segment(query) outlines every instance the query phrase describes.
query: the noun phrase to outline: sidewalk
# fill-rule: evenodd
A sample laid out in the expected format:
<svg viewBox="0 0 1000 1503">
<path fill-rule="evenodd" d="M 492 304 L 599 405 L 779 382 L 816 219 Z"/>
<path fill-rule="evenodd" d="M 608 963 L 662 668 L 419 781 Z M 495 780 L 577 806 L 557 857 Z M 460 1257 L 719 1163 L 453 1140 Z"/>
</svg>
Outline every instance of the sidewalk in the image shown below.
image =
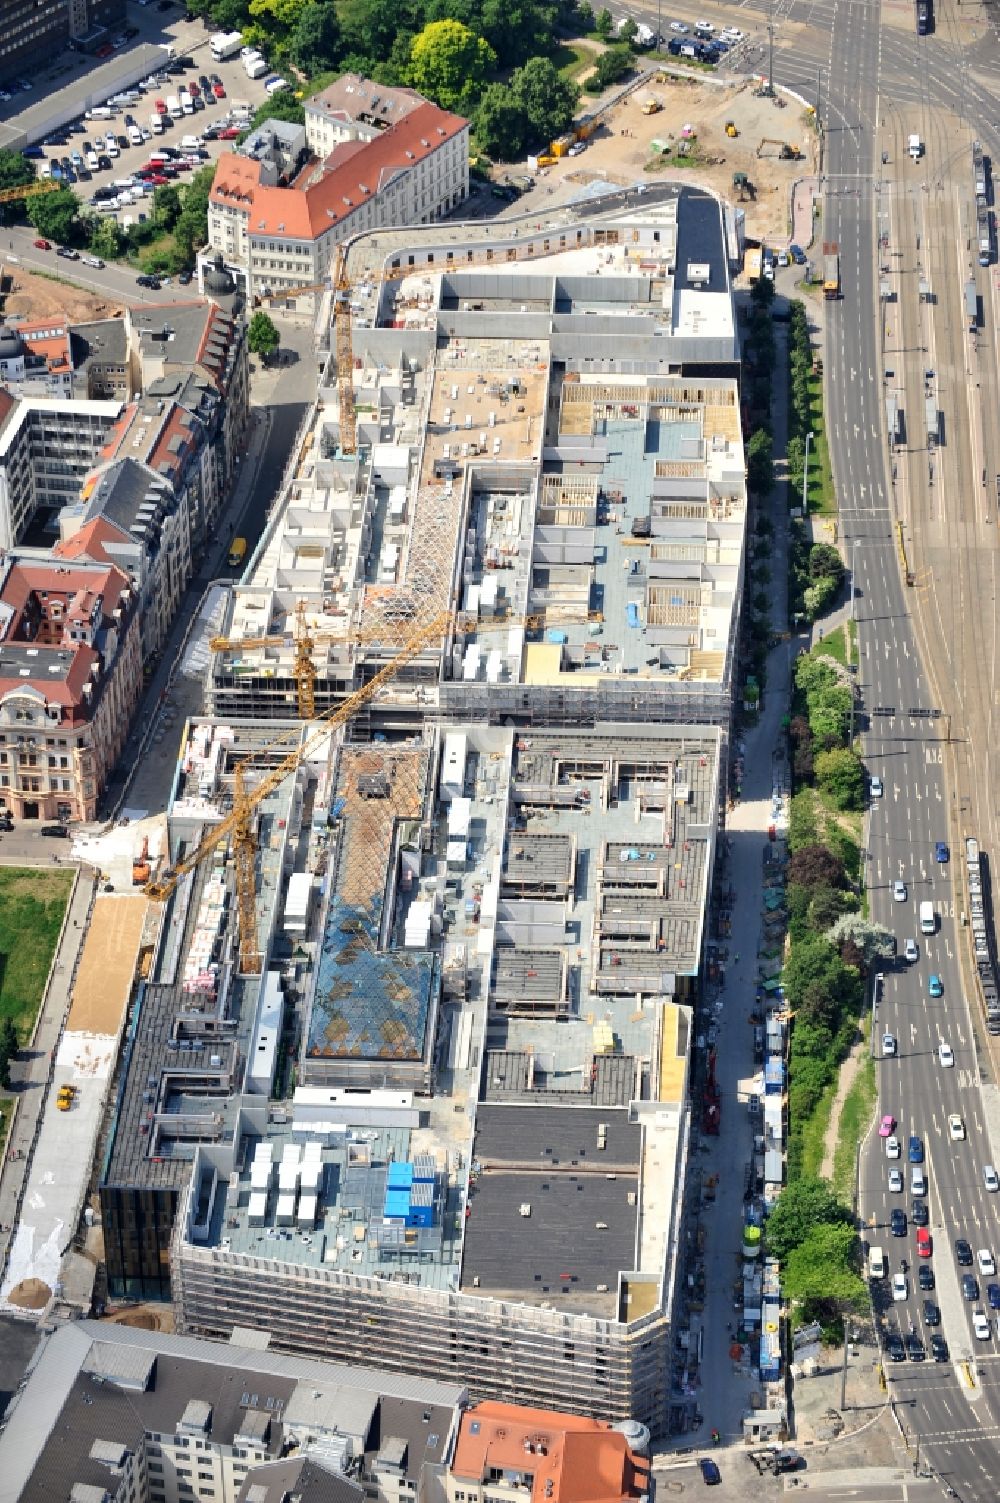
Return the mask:
<svg viewBox="0 0 1000 1503">
<path fill-rule="evenodd" d="M 0 1275 L 5 1269 L 41 1123 L 42 1110 L 51 1073 L 52 1060 L 69 1012 L 73 984 L 96 886 L 96 874 L 86 870 L 78 871 L 31 1042 L 22 1049 L 12 1069 L 12 1089 L 17 1105 L 3 1165 L 0 1169 Z"/>
<path fill-rule="evenodd" d="M 733 761 L 742 761 L 742 794 L 727 820 L 729 855 L 716 882 L 734 892 L 728 940 L 719 951 L 725 979 L 711 1001 L 711 1022 L 718 1028 L 716 1075 L 722 1096 L 720 1135 L 693 1141 L 692 1185 L 705 1176 L 718 1175 L 718 1196 L 702 1205 L 699 1231 L 704 1233 L 705 1304 L 698 1322 L 705 1333 L 698 1400 L 703 1422 L 691 1433 L 705 1440 L 712 1428 L 719 1429 L 724 1445 L 743 1445 L 742 1419 L 751 1407 L 751 1395 L 764 1390 L 746 1347 L 741 1358 L 731 1355 L 741 1311 L 735 1295 L 742 1274 L 746 1176 L 753 1156 L 753 1137 L 763 1126 L 747 1112 L 748 1088 L 761 1067 L 754 1064 L 750 1016 L 754 1006 L 758 949 L 762 939 L 763 876 L 761 855 L 774 817 L 771 792 L 786 779 L 784 718 L 788 707 L 791 667 L 798 644 L 785 640 L 769 653 L 763 709 L 757 722 L 733 748 Z M 783 460 L 787 438 L 785 326 L 776 324 L 774 444 L 779 482 L 764 509 L 774 527 L 771 550 L 771 629 L 783 633 L 787 626 L 788 491 Z"/>
</svg>

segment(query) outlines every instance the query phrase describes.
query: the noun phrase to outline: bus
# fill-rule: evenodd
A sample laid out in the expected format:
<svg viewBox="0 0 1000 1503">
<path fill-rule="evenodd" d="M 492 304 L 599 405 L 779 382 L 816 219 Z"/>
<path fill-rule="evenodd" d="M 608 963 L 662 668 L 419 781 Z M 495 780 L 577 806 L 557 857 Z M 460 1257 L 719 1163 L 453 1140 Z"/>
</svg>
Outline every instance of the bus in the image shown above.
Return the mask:
<svg viewBox="0 0 1000 1503">
<path fill-rule="evenodd" d="M 247 550 L 247 542 L 245 538 L 240 536 L 234 539 L 230 548 L 228 559 L 228 564 L 231 569 L 239 568 L 243 561 Z"/>
</svg>

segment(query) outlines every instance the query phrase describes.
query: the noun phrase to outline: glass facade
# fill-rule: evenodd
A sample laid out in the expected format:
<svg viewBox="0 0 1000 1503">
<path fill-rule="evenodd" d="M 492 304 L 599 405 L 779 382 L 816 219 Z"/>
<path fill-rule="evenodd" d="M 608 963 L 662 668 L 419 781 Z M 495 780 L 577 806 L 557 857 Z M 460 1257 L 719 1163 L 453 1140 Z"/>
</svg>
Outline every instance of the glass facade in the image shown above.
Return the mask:
<svg viewBox="0 0 1000 1503">
<path fill-rule="evenodd" d="M 170 1277 L 169 1254 L 172 1226 L 177 1207 L 178 1191 L 170 1188 L 156 1189 L 103 1185 L 100 1192 L 109 1296 L 113 1298 L 132 1298 L 148 1300 L 168 1300 L 170 1296 Z"/>
</svg>

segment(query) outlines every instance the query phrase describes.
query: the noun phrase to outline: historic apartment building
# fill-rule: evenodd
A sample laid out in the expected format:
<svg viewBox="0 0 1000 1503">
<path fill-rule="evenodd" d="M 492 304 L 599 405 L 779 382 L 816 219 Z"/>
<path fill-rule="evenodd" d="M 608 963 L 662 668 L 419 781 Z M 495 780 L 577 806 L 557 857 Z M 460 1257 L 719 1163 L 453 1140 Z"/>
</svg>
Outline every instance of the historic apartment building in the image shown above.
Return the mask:
<svg viewBox="0 0 1000 1503">
<path fill-rule="evenodd" d="M 90 820 L 96 816 L 98 796 L 123 747 L 142 685 L 138 600 L 126 576 L 118 568 L 87 561 L 70 563 L 9 551 L 0 562 L 0 806 L 19 819 Z"/>
<path fill-rule="evenodd" d="M 307 104 L 305 132 L 300 146 L 294 131 L 266 125 L 245 142 L 239 152 L 224 153 L 219 160 L 209 204 L 209 244 L 198 260 L 201 277 L 218 252 L 250 297 L 289 291 L 290 302 L 312 305 L 313 291 L 294 296 L 293 288 L 312 288 L 329 277 L 338 243 L 379 226 L 427 223 L 457 207 L 468 196 L 469 121 L 434 106 L 409 90 L 387 90 L 348 74 Z M 385 100 L 397 101 L 396 108 L 385 110 Z"/>
</svg>

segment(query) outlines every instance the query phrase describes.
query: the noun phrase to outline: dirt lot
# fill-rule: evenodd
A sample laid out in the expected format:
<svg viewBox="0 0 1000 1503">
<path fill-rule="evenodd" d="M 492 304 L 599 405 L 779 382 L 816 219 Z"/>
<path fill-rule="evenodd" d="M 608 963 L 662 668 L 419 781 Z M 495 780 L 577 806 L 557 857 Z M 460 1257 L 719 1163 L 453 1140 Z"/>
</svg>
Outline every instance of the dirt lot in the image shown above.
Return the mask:
<svg viewBox="0 0 1000 1503">
<path fill-rule="evenodd" d="M 2 300 L 4 319 L 18 318 L 65 320 L 72 322 L 82 322 L 103 317 L 110 317 L 121 311 L 121 305 L 113 301 L 107 301 L 80 288 L 28 271 L 21 267 L 8 265 L 3 268 L 3 284 L 5 295 Z M 8 291 L 8 276 L 12 282 L 12 289 Z"/>
<path fill-rule="evenodd" d="M 115 1035 L 120 1027 L 134 974 L 147 906 L 146 899 L 138 896 L 118 897 L 101 896 L 96 900 L 74 988 L 72 1005 L 66 1027 L 67 1033 L 80 1032 L 102 1035 Z"/>
<path fill-rule="evenodd" d="M 667 75 L 667 81 L 638 89 L 620 107 L 579 157 L 562 159 L 541 174 L 535 188 L 518 202 L 518 211 L 565 202 L 583 186 L 597 179 L 618 185 L 675 180 L 709 186 L 730 201 L 740 198 L 733 186 L 733 173 L 744 172 L 756 189 L 756 199 L 744 203 L 748 236 L 780 242 L 789 235 L 791 186 L 797 178 L 810 174 L 815 168 L 815 134 L 808 116 L 793 98 L 782 109 L 769 99 L 755 97 L 752 83 L 719 84 Z M 780 161 L 778 144 L 770 144 L 759 159 L 756 148 L 764 137 L 798 147 L 805 154 L 802 161 Z M 686 125 L 694 130 L 687 159 L 679 158 L 676 149 Z M 655 115 L 644 115 L 642 105 L 652 96 L 663 106 Z M 650 146 L 654 139 L 671 144 L 671 152 L 659 156 Z M 734 139 L 725 134 L 725 123 L 731 120 L 740 134 Z"/>
</svg>

